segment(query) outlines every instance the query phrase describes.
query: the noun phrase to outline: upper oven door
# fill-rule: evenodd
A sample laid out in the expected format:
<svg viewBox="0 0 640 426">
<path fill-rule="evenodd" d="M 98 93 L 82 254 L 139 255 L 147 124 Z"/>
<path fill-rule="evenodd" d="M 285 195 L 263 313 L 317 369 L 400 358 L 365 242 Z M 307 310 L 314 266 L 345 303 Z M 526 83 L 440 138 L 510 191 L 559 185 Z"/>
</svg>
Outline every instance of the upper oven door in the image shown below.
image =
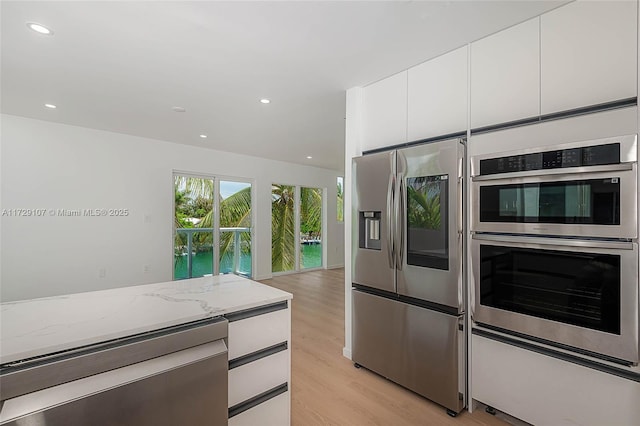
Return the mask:
<svg viewBox="0 0 640 426">
<path fill-rule="evenodd" d="M 479 323 L 541 339 L 553 344 L 571 347 L 636 364 L 639 360 L 638 323 L 638 244 L 629 242 L 593 241 L 569 239 L 504 236 L 475 234 L 471 241 L 473 291 L 471 304 L 473 320 Z"/>
<path fill-rule="evenodd" d="M 577 169 L 551 174 L 541 174 L 522 173 L 523 176 L 505 178 L 499 175 L 473 177 L 472 184 L 472 230 L 478 232 L 489 232 L 630 239 L 637 238 L 637 163 L 624 163 L 589 169 Z"/>
</svg>

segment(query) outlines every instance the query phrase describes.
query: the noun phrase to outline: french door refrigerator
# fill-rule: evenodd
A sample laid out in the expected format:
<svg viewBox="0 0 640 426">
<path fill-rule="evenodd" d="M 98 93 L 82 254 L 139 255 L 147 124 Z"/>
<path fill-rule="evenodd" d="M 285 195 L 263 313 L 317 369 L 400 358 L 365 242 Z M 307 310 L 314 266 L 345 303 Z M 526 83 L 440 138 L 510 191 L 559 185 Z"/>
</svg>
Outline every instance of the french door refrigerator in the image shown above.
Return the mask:
<svg viewBox="0 0 640 426">
<path fill-rule="evenodd" d="M 464 251 L 463 183 L 465 140 L 455 139 L 419 145 L 397 150 L 366 155 L 353 159 L 352 296 L 352 359 L 357 366 L 363 366 L 445 407 L 450 415 L 458 414 L 465 406 L 466 384 L 465 332 L 464 327 L 465 306 L 463 269 Z"/>
</svg>

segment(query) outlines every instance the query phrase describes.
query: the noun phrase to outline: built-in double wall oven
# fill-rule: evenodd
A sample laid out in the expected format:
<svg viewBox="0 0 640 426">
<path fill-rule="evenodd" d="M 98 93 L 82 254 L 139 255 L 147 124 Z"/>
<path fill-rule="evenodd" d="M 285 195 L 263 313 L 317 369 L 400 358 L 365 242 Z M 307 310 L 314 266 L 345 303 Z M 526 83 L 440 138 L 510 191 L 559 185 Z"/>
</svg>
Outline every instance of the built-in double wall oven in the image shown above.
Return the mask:
<svg viewBox="0 0 640 426">
<path fill-rule="evenodd" d="M 477 157 L 471 158 L 471 219 L 472 317 L 478 325 L 619 363 L 637 365 L 639 360 L 638 227 L 638 209 L 637 134 Z"/>
</svg>

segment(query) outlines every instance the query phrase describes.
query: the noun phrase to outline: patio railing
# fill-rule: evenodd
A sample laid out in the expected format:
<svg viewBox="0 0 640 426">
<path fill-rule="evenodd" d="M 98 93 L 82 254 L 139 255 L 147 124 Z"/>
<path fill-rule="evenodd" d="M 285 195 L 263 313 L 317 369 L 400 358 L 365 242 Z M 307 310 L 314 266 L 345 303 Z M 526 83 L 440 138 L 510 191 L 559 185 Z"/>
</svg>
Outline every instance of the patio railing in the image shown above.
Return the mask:
<svg viewBox="0 0 640 426">
<path fill-rule="evenodd" d="M 179 245 L 181 251 L 186 249 L 186 253 L 182 252 L 181 255 L 186 255 L 187 265 L 187 278 L 193 277 L 193 260 L 195 244 L 194 243 L 194 235 L 198 233 L 210 233 L 213 237 L 214 228 L 176 228 L 176 234 L 186 235 L 187 240 L 185 245 Z M 233 260 L 231 268 L 231 273 L 247 275 L 242 272 L 240 267 L 241 249 L 241 233 L 246 232 L 251 232 L 251 227 L 227 227 L 223 228 L 220 228 L 220 233 L 233 232 Z M 212 248 L 214 256 L 217 250 Z M 176 255 L 178 254 L 176 249 Z"/>
</svg>

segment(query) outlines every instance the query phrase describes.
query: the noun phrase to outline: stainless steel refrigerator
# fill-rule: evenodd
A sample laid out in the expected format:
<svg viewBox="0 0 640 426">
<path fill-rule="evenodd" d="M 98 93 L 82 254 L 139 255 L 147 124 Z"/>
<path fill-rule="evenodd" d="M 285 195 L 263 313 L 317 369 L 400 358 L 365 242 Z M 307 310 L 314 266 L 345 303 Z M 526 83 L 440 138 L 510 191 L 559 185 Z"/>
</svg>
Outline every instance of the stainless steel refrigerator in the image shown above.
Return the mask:
<svg viewBox="0 0 640 426">
<path fill-rule="evenodd" d="M 365 367 L 445 407 L 450 415 L 456 415 L 465 407 L 466 383 L 466 342 L 464 326 L 465 306 L 463 207 L 465 142 L 461 138 L 418 145 L 398 150 L 366 155 L 353 159 L 352 296 L 352 359 L 356 365 Z"/>
</svg>

